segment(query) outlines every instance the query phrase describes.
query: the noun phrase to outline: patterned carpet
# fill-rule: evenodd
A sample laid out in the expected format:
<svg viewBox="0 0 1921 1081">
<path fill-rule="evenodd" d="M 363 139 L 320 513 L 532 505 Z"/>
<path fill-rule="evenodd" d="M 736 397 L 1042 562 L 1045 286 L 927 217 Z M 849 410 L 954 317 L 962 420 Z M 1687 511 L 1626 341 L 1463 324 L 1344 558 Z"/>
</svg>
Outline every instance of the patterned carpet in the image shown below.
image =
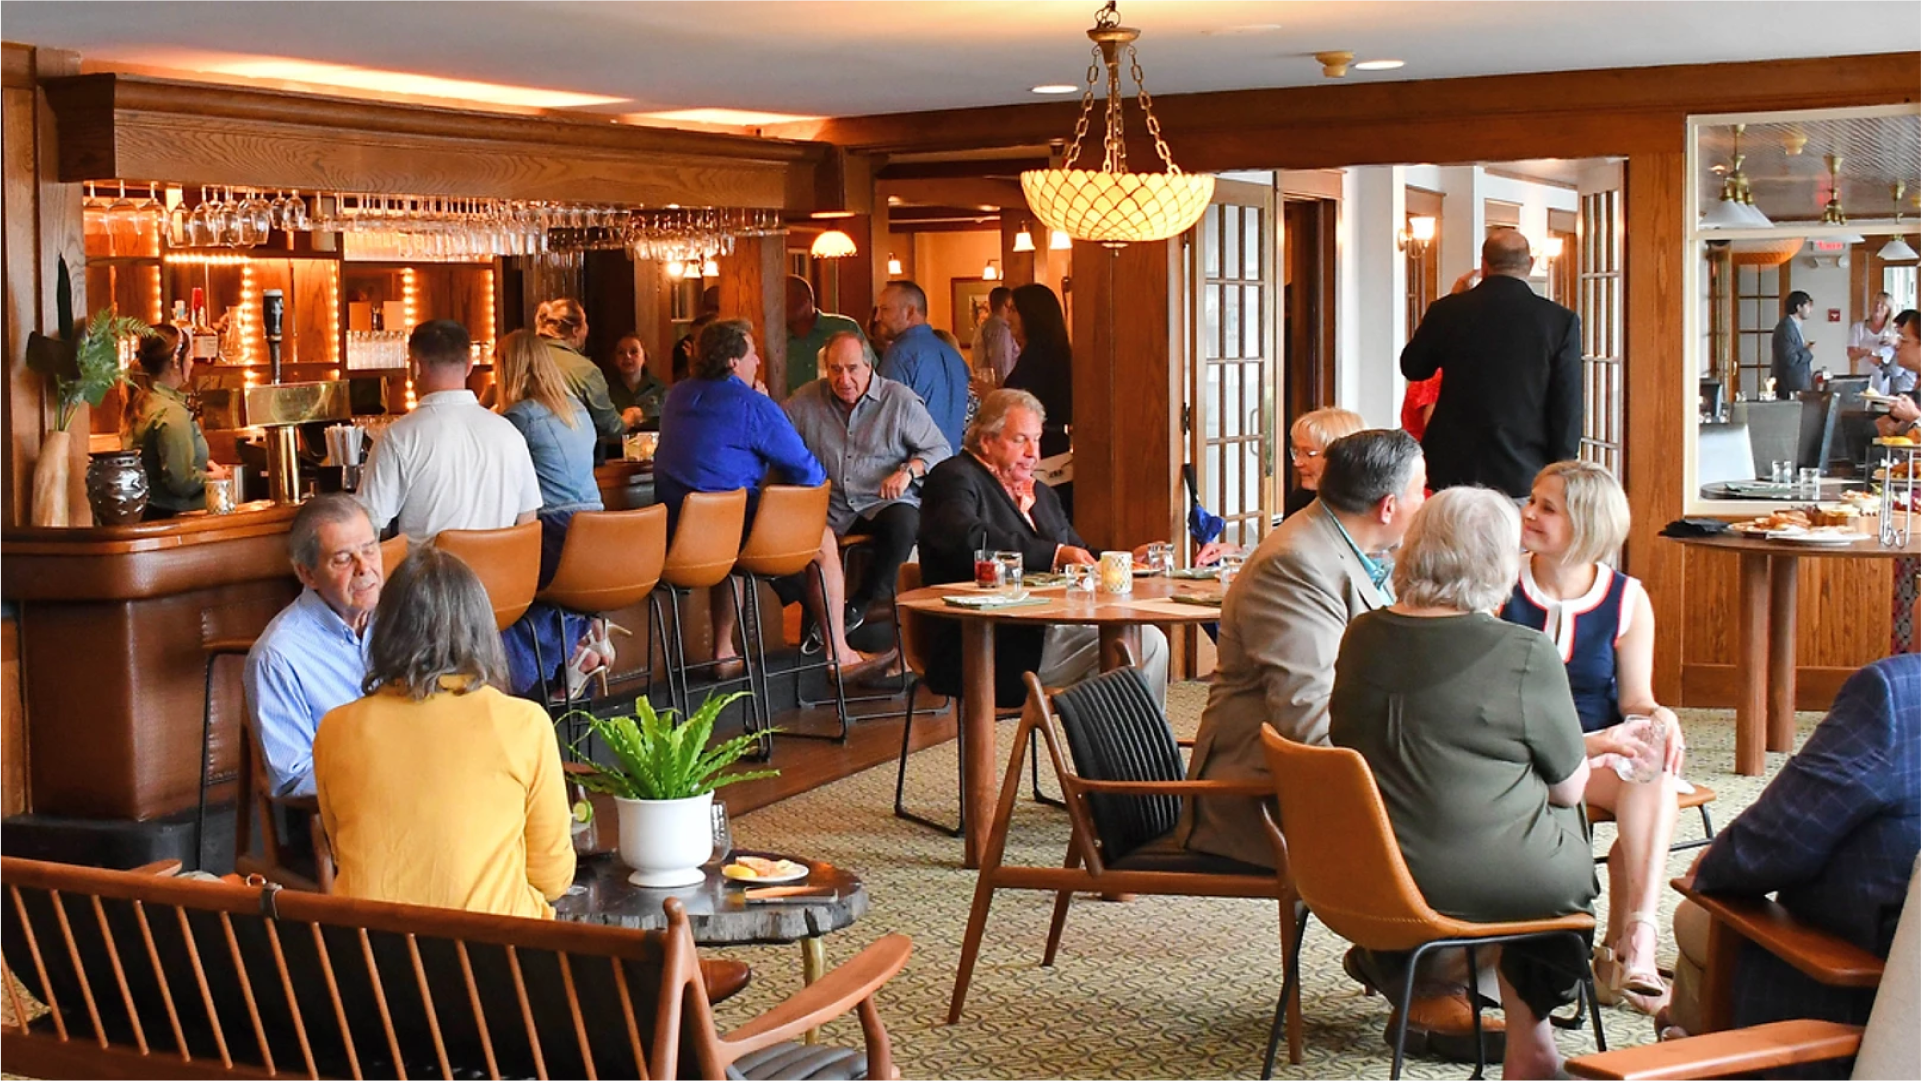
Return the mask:
<svg viewBox="0 0 1921 1081">
<path fill-rule="evenodd" d="M 1256 1077 L 1281 976 L 1277 912 L 1272 902 L 1146 898 L 1122 904 L 1076 899 L 1056 967 L 1040 968 L 1052 895 L 1010 890 L 997 895 L 961 1025 L 943 1025 L 975 877 L 959 867 L 961 844 L 891 816 L 893 769 L 889 764 L 742 817 L 734 826 L 738 845 L 830 859 L 859 871 L 871 893 L 871 911 L 860 923 L 827 939 L 829 962 L 845 959 L 883 932 L 903 932 L 915 940 L 915 957 L 881 996 L 881 1008 L 905 1077 Z M 1276 1070 L 1281 1077 L 1387 1077 L 1392 1057 L 1381 1037 L 1390 1010 L 1381 997 L 1366 997 L 1340 970 L 1345 943 L 1312 924 L 1303 947 L 1305 1062 Z M 1680 711 L 1690 748 L 1690 776 L 1716 789 L 1715 821 L 1726 823 L 1759 794 L 1765 780 L 1732 774 L 1733 716 L 1727 711 Z M 798 949 L 769 947 L 733 953 L 752 962 L 757 976 L 748 992 L 720 1009 L 724 1028 L 799 988 Z M 1007 861 L 1059 865 L 1068 836 L 1064 813 L 1023 799 L 1014 818 Z M 909 804 L 951 818 L 956 748 L 952 742 L 913 755 L 909 771 Z M 1654 1038 L 1650 1020 L 1622 1008 L 1603 1011 L 1611 1046 L 1639 1045 Z M 1168 703 L 1177 731 L 1191 736 L 1205 700 L 1205 684 L 1176 685 Z M 1408 1077 L 1463 1078 L 1472 1067 L 1410 1058 Z M 1559 1034 L 1565 1054 L 1592 1050 L 1592 1036 L 1585 1031 Z M 859 1043 L 858 1026 L 842 1021 L 826 1033 L 832 1042 Z M 1699 817 L 1689 811 L 1680 822 L 1681 838 L 1699 836 Z M 1011 750 L 1013 720 L 1001 725 L 1000 762 Z M 1684 871 L 1693 851 L 1670 859 L 1671 873 Z M 1667 927 L 1675 895 L 1665 890 L 1662 926 Z M 1819 714 L 1800 717 L 1803 739 Z M 1672 942 L 1663 944 L 1662 965 L 1672 962 Z M 1769 777 L 1786 757 L 1770 754 Z"/>
</svg>

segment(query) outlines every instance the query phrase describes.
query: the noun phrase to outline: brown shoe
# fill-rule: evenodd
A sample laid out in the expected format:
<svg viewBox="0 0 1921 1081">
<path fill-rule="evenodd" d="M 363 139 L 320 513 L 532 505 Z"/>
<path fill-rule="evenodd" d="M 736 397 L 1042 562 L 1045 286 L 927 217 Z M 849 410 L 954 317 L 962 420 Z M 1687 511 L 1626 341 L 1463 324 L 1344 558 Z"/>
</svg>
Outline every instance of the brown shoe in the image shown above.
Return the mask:
<svg viewBox="0 0 1921 1081">
<path fill-rule="evenodd" d="M 1409 1055 L 1425 1054 L 1456 1062 L 1471 1063 L 1475 1061 L 1472 1012 L 1465 989 L 1458 989 L 1448 994 L 1414 998 L 1410 1007 L 1405 1049 Z M 1482 1019 L 1482 1043 L 1486 1061 L 1499 1062 L 1504 1056 L 1505 1028 L 1503 1019 L 1488 1014 L 1484 1009 Z M 1383 1038 L 1392 1046 L 1394 1023 L 1391 1017 Z"/>
<path fill-rule="evenodd" d="M 895 657 L 897 651 L 891 648 L 879 653 L 866 655 L 862 661 L 851 665 L 841 665 L 839 671 L 840 677 L 843 683 L 859 684 L 865 680 L 884 673 Z"/>
</svg>

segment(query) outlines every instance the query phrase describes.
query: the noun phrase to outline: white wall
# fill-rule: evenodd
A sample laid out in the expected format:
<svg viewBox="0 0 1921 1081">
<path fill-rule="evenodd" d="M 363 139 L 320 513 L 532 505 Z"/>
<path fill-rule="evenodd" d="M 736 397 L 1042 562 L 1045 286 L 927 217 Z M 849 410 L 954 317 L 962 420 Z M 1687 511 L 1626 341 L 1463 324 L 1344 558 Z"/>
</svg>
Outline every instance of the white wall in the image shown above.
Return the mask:
<svg viewBox="0 0 1921 1081">
<path fill-rule="evenodd" d="M 1809 293 L 1815 305 L 1807 323 L 1802 329 L 1804 337 L 1813 343 L 1814 369 L 1825 367 L 1833 374 L 1845 374 L 1850 370 L 1846 353 L 1847 336 L 1851 326 L 1849 318 L 1850 268 L 1836 265 L 1832 256 L 1822 258 L 1818 265 L 1811 264 L 1810 248 L 1805 248 L 1792 261 L 1791 288 Z M 1841 321 L 1832 323 L 1827 321 L 1829 309 L 1839 309 Z"/>
</svg>

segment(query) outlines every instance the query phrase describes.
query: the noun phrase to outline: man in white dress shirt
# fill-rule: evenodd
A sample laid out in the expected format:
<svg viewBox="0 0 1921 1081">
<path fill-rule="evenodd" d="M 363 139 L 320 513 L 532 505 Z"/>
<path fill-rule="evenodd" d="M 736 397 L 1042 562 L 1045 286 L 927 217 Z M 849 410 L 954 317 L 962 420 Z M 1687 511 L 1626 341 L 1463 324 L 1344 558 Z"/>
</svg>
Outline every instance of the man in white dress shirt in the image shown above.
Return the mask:
<svg viewBox="0 0 1921 1081">
<path fill-rule="evenodd" d="M 412 413 L 394 422 L 371 448 L 357 495 L 378 533 L 397 520 L 398 531 L 421 544 L 447 529 L 492 530 L 534 520 L 543 500 L 526 442 L 510 422 L 482 407 L 466 383 L 472 366 L 471 339 L 461 323 L 437 319 L 414 328 L 407 342 L 418 404 Z"/>
</svg>

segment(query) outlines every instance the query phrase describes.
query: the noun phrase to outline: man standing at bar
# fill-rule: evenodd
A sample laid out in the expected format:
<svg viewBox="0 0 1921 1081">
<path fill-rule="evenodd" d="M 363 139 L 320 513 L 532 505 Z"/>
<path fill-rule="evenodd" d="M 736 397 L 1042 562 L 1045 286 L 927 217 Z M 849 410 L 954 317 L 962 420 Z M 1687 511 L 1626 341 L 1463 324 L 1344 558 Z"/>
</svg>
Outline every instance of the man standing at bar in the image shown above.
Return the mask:
<svg viewBox="0 0 1921 1081">
<path fill-rule="evenodd" d="M 508 420 L 482 407 L 466 383 L 473 363 L 465 326 L 450 320 L 435 320 L 416 327 L 407 341 L 418 400 L 414 411 L 394 422 L 371 448 L 357 495 L 377 533 L 397 520 L 399 531 L 417 542 L 426 542 L 445 529 L 495 530 L 534 520 L 543 500 L 527 442 Z"/>
<path fill-rule="evenodd" d="M 883 358 L 880 374 L 887 379 L 908 385 L 920 398 L 951 448 L 960 446 L 964 432 L 970 381 L 966 362 L 955 349 L 942 342 L 927 322 L 927 294 L 914 282 L 903 280 L 890 283 L 881 293 L 877 308 L 879 322 L 894 337 Z"/>
<path fill-rule="evenodd" d="M 1536 475 L 1546 464 L 1578 457 L 1583 419 L 1581 328 L 1577 313 L 1535 294 L 1526 281 L 1534 263 L 1528 239 L 1517 230 L 1502 228 L 1489 236 L 1482 247 L 1482 282 L 1470 290 L 1438 299 L 1431 306 L 1401 354 L 1401 371 L 1409 381 L 1423 381 L 1444 369 L 1446 375 L 1422 440 L 1431 488 L 1438 490 L 1457 485 L 1483 485 L 1525 500 Z"/>
<path fill-rule="evenodd" d="M 953 453 L 923 405 L 908 387 L 876 375 L 864 337 L 850 330 L 830 336 L 820 354 L 825 377 L 792 389 L 784 408 L 807 447 L 821 463 L 831 484 L 829 524 L 838 537 L 870 536 L 874 555 L 860 584 L 847 598 L 849 627 L 859 626 L 873 603 L 891 601 L 897 571 L 915 545 L 920 521 L 918 487 L 930 468 Z"/>
<path fill-rule="evenodd" d="M 791 274 L 786 281 L 787 331 L 786 388 L 789 395 L 820 378 L 819 362 L 823 349 L 831 338 L 849 332 L 865 343 L 865 335 L 856 321 L 844 315 L 819 311 L 813 290 L 807 279 Z"/>
<path fill-rule="evenodd" d="M 1003 384 L 1018 358 L 1019 349 L 1012 333 L 1009 317 L 1013 310 L 1013 289 L 1002 286 L 991 289 L 988 299 L 988 312 L 977 332 L 974 350 L 974 370 L 995 385 Z"/>
</svg>

